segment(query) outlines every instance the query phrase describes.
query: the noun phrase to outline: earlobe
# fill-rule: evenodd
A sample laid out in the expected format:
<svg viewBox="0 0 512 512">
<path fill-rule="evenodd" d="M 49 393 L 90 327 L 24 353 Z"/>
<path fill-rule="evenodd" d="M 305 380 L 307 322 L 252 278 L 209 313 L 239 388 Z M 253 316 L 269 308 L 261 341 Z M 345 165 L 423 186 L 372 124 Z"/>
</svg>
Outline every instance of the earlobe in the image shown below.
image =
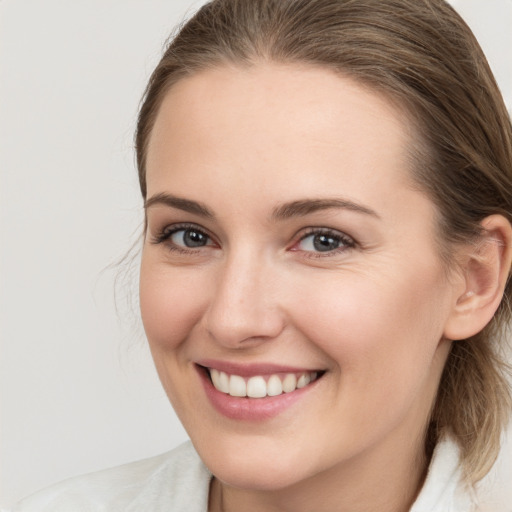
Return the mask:
<svg viewBox="0 0 512 512">
<path fill-rule="evenodd" d="M 475 244 L 466 246 L 462 255 L 463 267 L 461 276 L 464 281 L 463 292 L 459 294 L 455 298 L 452 312 L 445 327 L 444 337 L 453 340 L 465 339 L 478 333 L 489 323 L 496 311 L 502 299 L 505 286 L 510 274 L 512 257 L 512 227 L 509 221 L 501 215 L 492 215 L 482 221 L 483 234 Z"/>
</svg>

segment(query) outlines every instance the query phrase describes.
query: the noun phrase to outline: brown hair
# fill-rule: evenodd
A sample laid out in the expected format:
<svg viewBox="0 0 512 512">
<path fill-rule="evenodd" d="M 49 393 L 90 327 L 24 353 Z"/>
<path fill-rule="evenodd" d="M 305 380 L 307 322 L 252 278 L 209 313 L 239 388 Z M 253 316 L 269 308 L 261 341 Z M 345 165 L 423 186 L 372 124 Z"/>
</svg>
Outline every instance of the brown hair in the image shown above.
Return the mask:
<svg viewBox="0 0 512 512">
<path fill-rule="evenodd" d="M 452 244 L 473 240 L 481 234 L 480 221 L 490 214 L 500 213 L 512 222 L 512 130 L 509 117 L 486 58 L 469 28 L 444 0 L 215 0 L 206 4 L 179 31 L 171 41 L 149 81 L 140 111 L 136 136 L 137 161 L 142 195 L 146 197 L 146 155 L 153 124 L 166 91 L 186 75 L 227 63 L 245 67 L 263 61 L 318 65 L 338 71 L 386 95 L 405 108 L 415 121 L 421 135 L 412 153 L 414 157 L 413 176 L 438 207 L 441 254 L 449 266 Z M 441 381 L 427 434 L 427 450 L 435 443 L 442 431 L 450 430 L 460 445 L 463 466 L 470 481 L 475 482 L 487 473 L 498 453 L 501 433 L 507 421 L 511 405 L 503 348 L 506 328 L 510 315 L 509 303 L 512 287 L 509 281 L 501 304 L 494 318 L 484 330 L 470 339 L 454 342 Z"/>
</svg>

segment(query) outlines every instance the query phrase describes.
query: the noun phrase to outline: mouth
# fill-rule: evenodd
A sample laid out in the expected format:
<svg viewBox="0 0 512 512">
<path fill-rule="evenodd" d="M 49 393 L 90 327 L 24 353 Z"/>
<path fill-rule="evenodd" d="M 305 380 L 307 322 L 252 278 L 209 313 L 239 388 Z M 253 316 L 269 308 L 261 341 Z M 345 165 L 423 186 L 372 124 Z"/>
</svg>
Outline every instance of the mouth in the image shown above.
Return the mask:
<svg viewBox="0 0 512 512">
<path fill-rule="evenodd" d="M 322 376 L 323 372 L 315 371 L 287 372 L 279 372 L 275 373 L 250 376 L 243 376 L 235 374 L 231 374 L 214 368 L 205 367 L 204 369 L 207 373 L 214 388 L 218 391 L 232 397 L 258 399 L 278 396 L 285 393 L 290 393 L 303 388 L 314 382 Z"/>
<path fill-rule="evenodd" d="M 256 422 L 269 420 L 280 415 L 294 404 L 305 400 L 308 395 L 317 396 L 314 390 L 327 372 L 323 369 L 292 367 L 268 363 L 242 364 L 217 360 L 203 360 L 194 362 L 207 398 L 216 411 L 229 419 L 247 422 Z"/>
</svg>

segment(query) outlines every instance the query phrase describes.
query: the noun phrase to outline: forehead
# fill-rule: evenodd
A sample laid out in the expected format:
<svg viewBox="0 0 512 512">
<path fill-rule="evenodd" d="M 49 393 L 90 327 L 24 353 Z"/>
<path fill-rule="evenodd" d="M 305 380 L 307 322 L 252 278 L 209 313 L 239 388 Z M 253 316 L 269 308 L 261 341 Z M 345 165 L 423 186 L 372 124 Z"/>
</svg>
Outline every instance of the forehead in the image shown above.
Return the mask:
<svg viewBox="0 0 512 512">
<path fill-rule="evenodd" d="M 148 194 L 159 192 L 169 174 L 180 177 L 180 183 L 185 184 L 200 173 L 205 177 L 221 173 L 223 182 L 249 181 L 253 191 L 271 180 L 276 183 L 281 177 L 285 190 L 292 174 L 305 189 L 318 183 L 331 181 L 334 168 L 343 176 L 347 187 L 350 182 L 367 185 L 370 177 L 373 186 L 378 186 L 379 179 L 387 179 L 391 170 L 399 180 L 408 181 L 410 163 L 408 149 L 411 144 L 412 127 L 405 114 L 385 97 L 344 76 L 327 69 L 308 66 L 263 63 L 245 68 L 224 66 L 200 72 L 176 83 L 166 95 L 157 116 L 148 147 L 147 166 Z"/>
</svg>

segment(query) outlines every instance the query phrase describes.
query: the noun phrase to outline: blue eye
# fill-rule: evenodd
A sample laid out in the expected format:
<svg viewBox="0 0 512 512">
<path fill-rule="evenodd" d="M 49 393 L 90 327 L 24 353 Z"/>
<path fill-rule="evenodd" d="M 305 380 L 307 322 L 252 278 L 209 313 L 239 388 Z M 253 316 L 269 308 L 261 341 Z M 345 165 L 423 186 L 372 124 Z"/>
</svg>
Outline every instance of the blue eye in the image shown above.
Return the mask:
<svg viewBox="0 0 512 512">
<path fill-rule="evenodd" d="M 197 248 L 206 246 L 211 245 L 211 241 L 209 237 L 204 233 L 197 229 L 191 228 L 182 229 L 184 228 L 173 231 L 170 235 L 169 239 L 173 244 L 179 247 L 192 248 Z"/>
<path fill-rule="evenodd" d="M 352 239 L 338 232 L 330 230 L 316 230 L 302 237 L 296 246 L 296 250 L 308 252 L 325 253 L 333 252 L 349 248 L 354 247 L 355 243 Z"/>
<path fill-rule="evenodd" d="M 210 236 L 203 230 L 199 227 L 192 224 L 179 224 L 177 225 L 171 225 L 166 227 L 161 231 L 155 234 L 152 238 L 152 243 L 157 244 L 164 244 L 166 248 L 172 251 L 183 252 L 193 251 L 204 247 L 216 245 Z"/>
</svg>

